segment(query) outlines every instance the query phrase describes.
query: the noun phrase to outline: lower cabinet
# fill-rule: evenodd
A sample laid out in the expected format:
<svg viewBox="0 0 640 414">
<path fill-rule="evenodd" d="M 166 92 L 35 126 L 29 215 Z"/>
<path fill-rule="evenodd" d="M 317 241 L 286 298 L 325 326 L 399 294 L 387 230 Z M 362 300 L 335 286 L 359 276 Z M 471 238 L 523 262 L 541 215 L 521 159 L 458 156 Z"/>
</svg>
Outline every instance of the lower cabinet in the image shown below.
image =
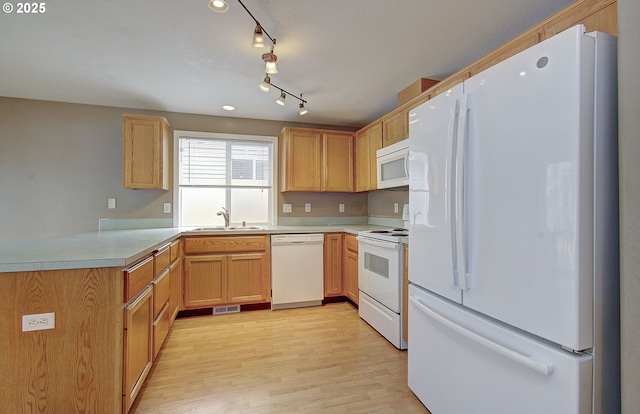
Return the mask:
<svg viewBox="0 0 640 414">
<path fill-rule="evenodd" d="M 127 413 L 140 390 L 151 368 L 153 359 L 153 294 L 153 288 L 149 284 L 138 297 L 125 306 L 124 311 L 124 353 L 123 376 L 123 412 Z"/>
<path fill-rule="evenodd" d="M 263 236 L 227 236 L 193 237 L 185 239 L 184 278 L 184 290 L 183 295 L 185 308 L 201 308 L 229 304 L 241 304 L 270 302 L 270 243 L 268 234 Z"/>
<path fill-rule="evenodd" d="M 324 237 L 324 297 L 344 296 L 343 269 L 344 264 L 343 257 L 343 245 L 344 233 L 327 233 Z"/>
<path fill-rule="evenodd" d="M 155 359 L 168 334 L 170 326 L 170 313 L 169 309 L 170 287 L 170 269 L 166 267 L 163 272 L 153 280 L 153 301 L 154 305 L 153 320 L 153 339 L 154 347 L 153 358 Z"/>
<path fill-rule="evenodd" d="M 172 325 L 182 307 L 182 296 L 183 262 L 181 258 L 177 258 L 170 266 L 170 292 L 169 305 L 170 323 Z"/>
<path fill-rule="evenodd" d="M 358 273 L 358 245 L 356 236 L 349 234 L 347 234 L 345 238 L 345 296 L 356 304 L 359 304 Z"/>
</svg>

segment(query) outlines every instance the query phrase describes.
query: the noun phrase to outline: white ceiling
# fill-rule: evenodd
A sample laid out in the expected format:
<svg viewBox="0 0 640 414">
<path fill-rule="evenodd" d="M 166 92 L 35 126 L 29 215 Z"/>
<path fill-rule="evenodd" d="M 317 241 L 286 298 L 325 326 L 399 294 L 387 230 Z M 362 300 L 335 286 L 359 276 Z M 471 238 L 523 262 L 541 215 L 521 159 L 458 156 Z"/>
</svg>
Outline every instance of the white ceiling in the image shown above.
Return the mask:
<svg viewBox="0 0 640 414">
<path fill-rule="evenodd" d="M 236 0 L 229 0 L 229 10 L 222 15 L 210 11 L 205 0 L 114 0 L 110 1 L 58 0 L 44 3 L 47 10 L 41 14 L 17 14 L 15 8 L 12 13 L 0 13 L 0 96 L 15 97 L 188 113 L 351 126 L 363 126 L 397 107 L 397 93 L 421 77 L 440 80 L 484 55 L 568 4 L 572 0 L 244 0 L 245 5 L 277 42 L 275 50 L 279 73 L 272 76 L 272 83 L 298 96 L 302 93 L 310 112 L 302 117 L 298 115 L 298 100 L 288 96 L 285 108 L 274 103 L 279 91 L 261 92 L 257 86 L 264 77 L 263 49 L 252 49 L 251 42 L 255 23 Z M 222 109 L 225 103 L 238 108 L 231 113 Z"/>
</svg>

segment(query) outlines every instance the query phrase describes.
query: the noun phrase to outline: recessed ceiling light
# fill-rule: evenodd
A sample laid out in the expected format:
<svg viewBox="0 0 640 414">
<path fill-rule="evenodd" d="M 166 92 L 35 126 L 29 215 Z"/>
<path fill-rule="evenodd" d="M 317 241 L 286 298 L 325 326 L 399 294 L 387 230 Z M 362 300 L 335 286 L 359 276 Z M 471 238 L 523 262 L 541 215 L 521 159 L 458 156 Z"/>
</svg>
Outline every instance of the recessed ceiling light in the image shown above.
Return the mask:
<svg viewBox="0 0 640 414">
<path fill-rule="evenodd" d="M 232 111 L 236 109 L 234 106 L 230 105 L 223 105 L 223 109 L 228 111 Z"/>
</svg>

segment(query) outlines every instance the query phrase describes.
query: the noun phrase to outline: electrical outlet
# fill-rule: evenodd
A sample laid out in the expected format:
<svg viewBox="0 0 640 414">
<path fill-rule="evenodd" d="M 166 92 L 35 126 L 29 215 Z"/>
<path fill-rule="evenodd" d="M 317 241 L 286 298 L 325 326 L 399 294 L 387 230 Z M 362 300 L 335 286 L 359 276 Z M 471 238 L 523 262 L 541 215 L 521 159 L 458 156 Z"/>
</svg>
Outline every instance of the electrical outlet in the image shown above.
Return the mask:
<svg viewBox="0 0 640 414">
<path fill-rule="evenodd" d="M 339 206 L 339 212 L 344 213 L 345 211 L 345 205 L 342 203 L 340 203 Z"/>
<path fill-rule="evenodd" d="M 311 203 L 305 203 L 305 212 L 307 213 L 311 212 Z"/>
<path fill-rule="evenodd" d="M 291 213 L 292 211 L 292 204 L 289 204 L 287 203 L 282 205 L 283 211 L 283 213 Z"/>
<path fill-rule="evenodd" d="M 399 203 L 394 203 L 394 213 L 398 213 L 399 211 Z"/>
<path fill-rule="evenodd" d="M 167 202 L 166 201 L 163 205 L 163 212 L 166 213 L 171 213 L 171 203 Z"/>
<path fill-rule="evenodd" d="M 47 313 L 27 315 L 22 315 L 22 330 L 23 332 L 40 330 L 55 329 L 55 313 Z"/>
<path fill-rule="evenodd" d="M 108 209 L 115 209 L 116 207 L 116 199 L 114 198 L 108 198 Z"/>
</svg>

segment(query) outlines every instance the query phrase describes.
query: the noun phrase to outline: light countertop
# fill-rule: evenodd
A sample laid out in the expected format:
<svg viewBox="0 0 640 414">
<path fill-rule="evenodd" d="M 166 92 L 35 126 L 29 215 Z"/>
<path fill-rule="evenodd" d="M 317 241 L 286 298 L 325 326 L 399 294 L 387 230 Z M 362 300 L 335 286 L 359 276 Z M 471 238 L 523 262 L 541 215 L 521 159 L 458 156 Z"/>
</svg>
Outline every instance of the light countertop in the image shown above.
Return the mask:
<svg viewBox="0 0 640 414">
<path fill-rule="evenodd" d="M 368 224 L 344 224 L 346 225 L 314 226 L 270 226 L 255 230 L 220 230 L 194 231 L 189 228 L 168 228 L 109 230 L 95 231 L 64 236 L 20 242 L 0 246 L 0 273 L 11 272 L 110 267 L 124 267 L 134 263 L 161 247 L 182 236 L 223 235 L 268 234 L 345 232 L 354 233 L 382 227 Z"/>
</svg>

